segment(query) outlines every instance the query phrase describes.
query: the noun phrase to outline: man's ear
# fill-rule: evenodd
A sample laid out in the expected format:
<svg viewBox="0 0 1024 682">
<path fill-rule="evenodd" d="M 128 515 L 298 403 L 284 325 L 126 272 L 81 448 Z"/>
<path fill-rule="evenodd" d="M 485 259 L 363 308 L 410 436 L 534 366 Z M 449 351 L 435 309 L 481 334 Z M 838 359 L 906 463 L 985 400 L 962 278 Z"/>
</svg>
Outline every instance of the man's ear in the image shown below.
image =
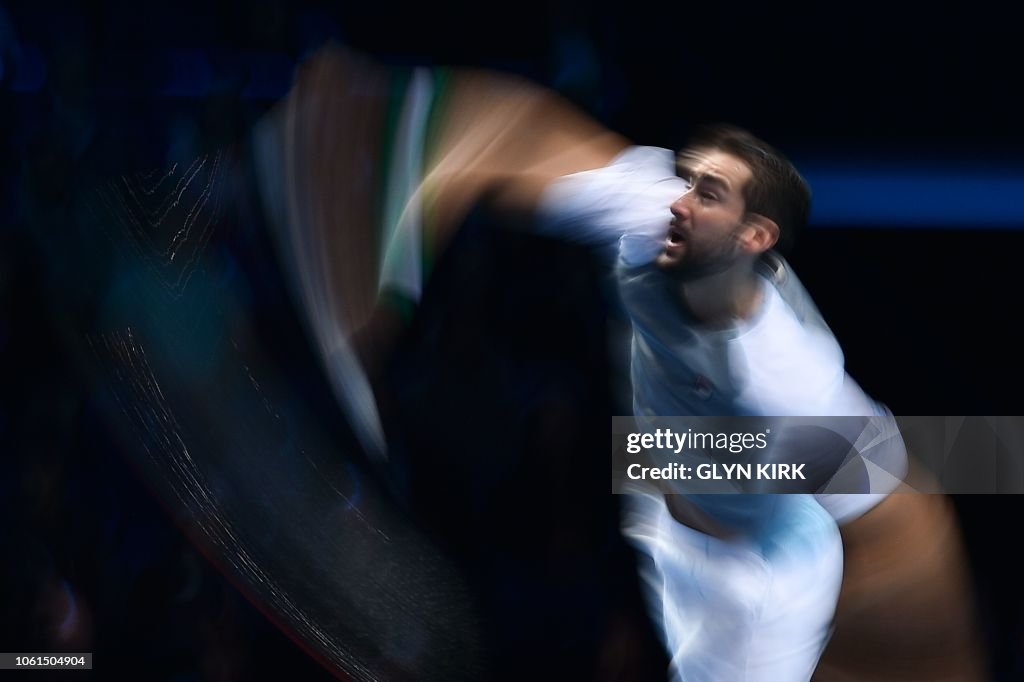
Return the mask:
<svg viewBox="0 0 1024 682">
<path fill-rule="evenodd" d="M 743 228 L 740 234 L 740 243 L 743 249 L 750 253 L 757 254 L 762 253 L 773 247 L 778 240 L 780 231 L 776 222 L 768 217 L 755 213 L 747 213 L 744 219 Z"/>
</svg>

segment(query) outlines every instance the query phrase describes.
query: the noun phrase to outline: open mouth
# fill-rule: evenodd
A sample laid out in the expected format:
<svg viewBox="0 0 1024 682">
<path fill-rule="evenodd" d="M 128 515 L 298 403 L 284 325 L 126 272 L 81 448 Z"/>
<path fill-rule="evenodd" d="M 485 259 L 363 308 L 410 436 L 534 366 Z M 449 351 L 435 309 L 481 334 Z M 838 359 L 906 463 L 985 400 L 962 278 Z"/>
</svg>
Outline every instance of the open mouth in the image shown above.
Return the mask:
<svg viewBox="0 0 1024 682">
<path fill-rule="evenodd" d="M 671 228 L 668 233 L 667 237 L 665 241 L 666 248 L 673 249 L 682 246 L 685 242 L 685 237 L 682 231 L 675 228 Z"/>
</svg>

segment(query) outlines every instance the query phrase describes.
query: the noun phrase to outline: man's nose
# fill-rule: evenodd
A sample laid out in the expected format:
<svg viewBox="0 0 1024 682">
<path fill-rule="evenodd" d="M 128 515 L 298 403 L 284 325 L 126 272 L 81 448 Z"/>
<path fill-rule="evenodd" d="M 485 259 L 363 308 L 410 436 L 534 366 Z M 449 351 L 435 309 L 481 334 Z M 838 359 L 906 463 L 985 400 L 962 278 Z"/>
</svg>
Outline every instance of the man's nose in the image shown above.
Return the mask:
<svg viewBox="0 0 1024 682">
<path fill-rule="evenodd" d="M 674 217 L 682 219 L 689 217 L 690 209 L 690 205 L 689 198 L 692 192 L 688 191 L 678 197 L 670 206 L 670 210 Z"/>
</svg>

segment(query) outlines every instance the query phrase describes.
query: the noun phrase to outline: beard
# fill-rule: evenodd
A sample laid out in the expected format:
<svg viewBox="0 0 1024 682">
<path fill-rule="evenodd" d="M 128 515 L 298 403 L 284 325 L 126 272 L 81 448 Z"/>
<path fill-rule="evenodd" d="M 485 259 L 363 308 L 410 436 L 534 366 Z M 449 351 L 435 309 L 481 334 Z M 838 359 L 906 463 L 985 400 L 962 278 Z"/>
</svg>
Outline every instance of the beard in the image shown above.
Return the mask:
<svg viewBox="0 0 1024 682">
<path fill-rule="evenodd" d="M 680 282 L 690 282 L 718 274 L 727 270 L 738 261 L 740 250 L 734 237 L 730 235 L 717 243 L 699 245 L 691 243 L 686 243 L 686 249 L 677 257 L 670 256 L 664 251 L 656 257 L 655 264 L 661 271 Z"/>
</svg>

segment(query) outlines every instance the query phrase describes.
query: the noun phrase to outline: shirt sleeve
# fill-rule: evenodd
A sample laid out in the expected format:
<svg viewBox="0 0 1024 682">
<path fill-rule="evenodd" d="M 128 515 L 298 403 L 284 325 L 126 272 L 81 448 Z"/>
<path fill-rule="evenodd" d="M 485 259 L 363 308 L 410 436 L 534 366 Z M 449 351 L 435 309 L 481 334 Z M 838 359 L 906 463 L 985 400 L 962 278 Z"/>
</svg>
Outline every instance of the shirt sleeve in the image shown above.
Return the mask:
<svg viewBox="0 0 1024 682">
<path fill-rule="evenodd" d="M 834 462 L 830 481 L 815 495 L 818 502 L 841 524 L 854 520 L 871 509 L 899 486 L 907 471 L 908 465 L 905 445 L 894 417 L 887 407 L 871 398 L 844 370 L 842 354 L 831 331 L 806 290 L 789 265 L 779 255 L 772 255 L 773 272 L 770 278 L 779 294 L 806 332 L 807 338 L 826 340 L 835 350 L 831 353 L 818 353 L 814 357 L 833 355 L 833 360 L 822 365 L 834 367 L 838 380 L 812 393 L 813 400 L 804 406 L 804 413 L 826 415 L 820 425 L 850 445 L 836 467 Z M 815 383 L 805 378 L 796 384 L 803 386 Z"/>
<path fill-rule="evenodd" d="M 617 251 L 634 266 L 653 260 L 665 239 L 671 218 L 670 205 L 689 188 L 687 183 L 674 174 L 674 154 L 670 150 L 652 147 L 630 147 L 604 167 L 561 177 L 549 185 L 542 196 L 539 208 L 539 229 L 544 234 L 589 245 L 607 252 L 612 257 Z"/>
</svg>

